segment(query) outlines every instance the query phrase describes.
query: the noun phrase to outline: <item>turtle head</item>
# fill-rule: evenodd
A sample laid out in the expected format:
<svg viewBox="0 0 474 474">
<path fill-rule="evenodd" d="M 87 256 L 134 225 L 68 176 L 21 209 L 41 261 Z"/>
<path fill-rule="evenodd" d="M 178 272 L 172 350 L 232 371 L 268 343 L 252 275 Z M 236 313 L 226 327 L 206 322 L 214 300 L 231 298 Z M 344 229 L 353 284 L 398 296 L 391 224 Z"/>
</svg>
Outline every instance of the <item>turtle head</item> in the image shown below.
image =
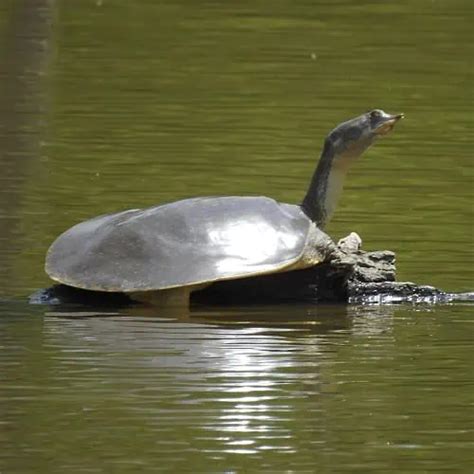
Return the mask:
<svg viewBox="0 0 474 474">
<path fill-rule="evenodd" d="M 335 209 L 338 198 L 342 190 L 344 178 L 350 166 L 378 137 L 388 134 L 399 120 L 403 118 L 403 114 L 391 115 L 376 109 L 342 123 L 330 132 L 325 141 L 322 154 L 307 193 L 302 203 L 302 208 L 311 219 L 323 228 L 330 219 Z"/>
<path fill-rule="evenodd" d="M 400 119 L 403 118 L 403 114 L 390 115 L 379 109 L 375 109 L 371 111 L 345 122 L 344 122 L 331 131 L 326 140 L 325 146 L 334 158 L 341 157 L 350 157 L 355 158 L 361 155 L 376 139 L 389 133 Z"/>
</svg>

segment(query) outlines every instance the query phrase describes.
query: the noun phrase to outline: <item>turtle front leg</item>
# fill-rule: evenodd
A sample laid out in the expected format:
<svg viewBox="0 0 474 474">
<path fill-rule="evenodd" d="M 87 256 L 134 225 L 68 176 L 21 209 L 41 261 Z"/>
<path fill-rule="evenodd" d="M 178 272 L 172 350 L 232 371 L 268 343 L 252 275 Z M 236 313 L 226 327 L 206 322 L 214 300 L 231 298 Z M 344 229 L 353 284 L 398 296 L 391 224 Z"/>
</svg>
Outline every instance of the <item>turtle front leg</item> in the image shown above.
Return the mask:
<svg viewBox="0 0 474 474">
<path fill-rule="evenodd" d="M 355 232 L 351 232 L 348 236 L 340 239 L 337 244 L 337 247 L 343 251 L 348 252 L 355 252 L 361 249 L 362 244 L 362 240 L 360 236 Z"/>
</svg>

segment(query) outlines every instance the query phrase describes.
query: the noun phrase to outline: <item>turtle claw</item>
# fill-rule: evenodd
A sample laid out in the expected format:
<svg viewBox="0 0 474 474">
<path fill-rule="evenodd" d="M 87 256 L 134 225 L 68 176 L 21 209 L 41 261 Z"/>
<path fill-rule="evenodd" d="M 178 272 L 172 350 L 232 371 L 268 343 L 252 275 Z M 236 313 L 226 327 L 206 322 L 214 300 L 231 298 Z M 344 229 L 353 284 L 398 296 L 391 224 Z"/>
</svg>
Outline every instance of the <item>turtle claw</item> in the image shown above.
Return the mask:
<svg viewBox="0 0 474 474">
<path fill-rule="evenodd" d="M 355 252 L 361 249 L 362 244 L 362 240 L 360 236 L 355 232 L 351 232 L 349 235 L 339 240 L 336 246 L 341 250 L 345 252 Z"/>
</svg>

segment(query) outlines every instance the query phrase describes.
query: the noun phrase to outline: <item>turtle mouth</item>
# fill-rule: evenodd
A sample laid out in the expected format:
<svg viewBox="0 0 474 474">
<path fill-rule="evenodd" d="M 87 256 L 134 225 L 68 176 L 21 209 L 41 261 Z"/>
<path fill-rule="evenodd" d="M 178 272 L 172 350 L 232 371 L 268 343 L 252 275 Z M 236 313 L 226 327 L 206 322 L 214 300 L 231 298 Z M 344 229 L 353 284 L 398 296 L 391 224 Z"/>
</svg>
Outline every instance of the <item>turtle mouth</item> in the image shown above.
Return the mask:
<svg viewBox="0 0 474 474">
<path fill-rule="evenodd" d="M 393 129 L 395 125 L 400 119 L 404 118 L 404 114 L 402 112 L 401 114 L 393 115 L 389 115 L 386 117 L 384 117 L 380 124 L 375 128 L 374 133 L 380 136 L 382 136 L 386 135 L 393 130 Z"/>
</svg>

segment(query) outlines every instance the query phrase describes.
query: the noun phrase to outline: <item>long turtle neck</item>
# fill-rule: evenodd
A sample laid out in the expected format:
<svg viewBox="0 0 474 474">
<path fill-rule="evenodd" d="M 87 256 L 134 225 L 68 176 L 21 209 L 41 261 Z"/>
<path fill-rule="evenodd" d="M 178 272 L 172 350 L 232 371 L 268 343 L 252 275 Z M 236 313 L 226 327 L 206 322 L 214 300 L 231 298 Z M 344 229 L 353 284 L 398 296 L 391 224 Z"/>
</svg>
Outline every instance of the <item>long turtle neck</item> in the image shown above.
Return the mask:
<svg viewBox="0 0 474 474">
<path fill-rule="evenodd" d="M 329 133 L 325 141 L 323 150 L 317 167 L 314 173 L 307 193 L 301 205 L 302 209 L 311 220 L 317 224 L 319 228 L 323 229 L 332 216 L 343 188 L 344 180 L 350 166 L 355 160 L 369 148 L 378 136 L 385 135 L 391 131 L 397 121 L 403 118 L 403 114 L 391 115 L 377 109 L 341 124 Z"/>
<path fill-rule="evenodd" d="M 317 167 L 312 177 L 310 185 L 306 195 L 302 203 L 302 208 L 311 220 L 317 224 L 322 230 L 332 217 L 340 195 L 342 191 L 345 177 L 349 168 L 352 163 L 363 151 L 363 149 L 355 150 L 351 153 L 347 151 L 341 154 L 336 154 L 332 140 L 328 138 L 325 142 L 322 154 Z"/>
</svg>

